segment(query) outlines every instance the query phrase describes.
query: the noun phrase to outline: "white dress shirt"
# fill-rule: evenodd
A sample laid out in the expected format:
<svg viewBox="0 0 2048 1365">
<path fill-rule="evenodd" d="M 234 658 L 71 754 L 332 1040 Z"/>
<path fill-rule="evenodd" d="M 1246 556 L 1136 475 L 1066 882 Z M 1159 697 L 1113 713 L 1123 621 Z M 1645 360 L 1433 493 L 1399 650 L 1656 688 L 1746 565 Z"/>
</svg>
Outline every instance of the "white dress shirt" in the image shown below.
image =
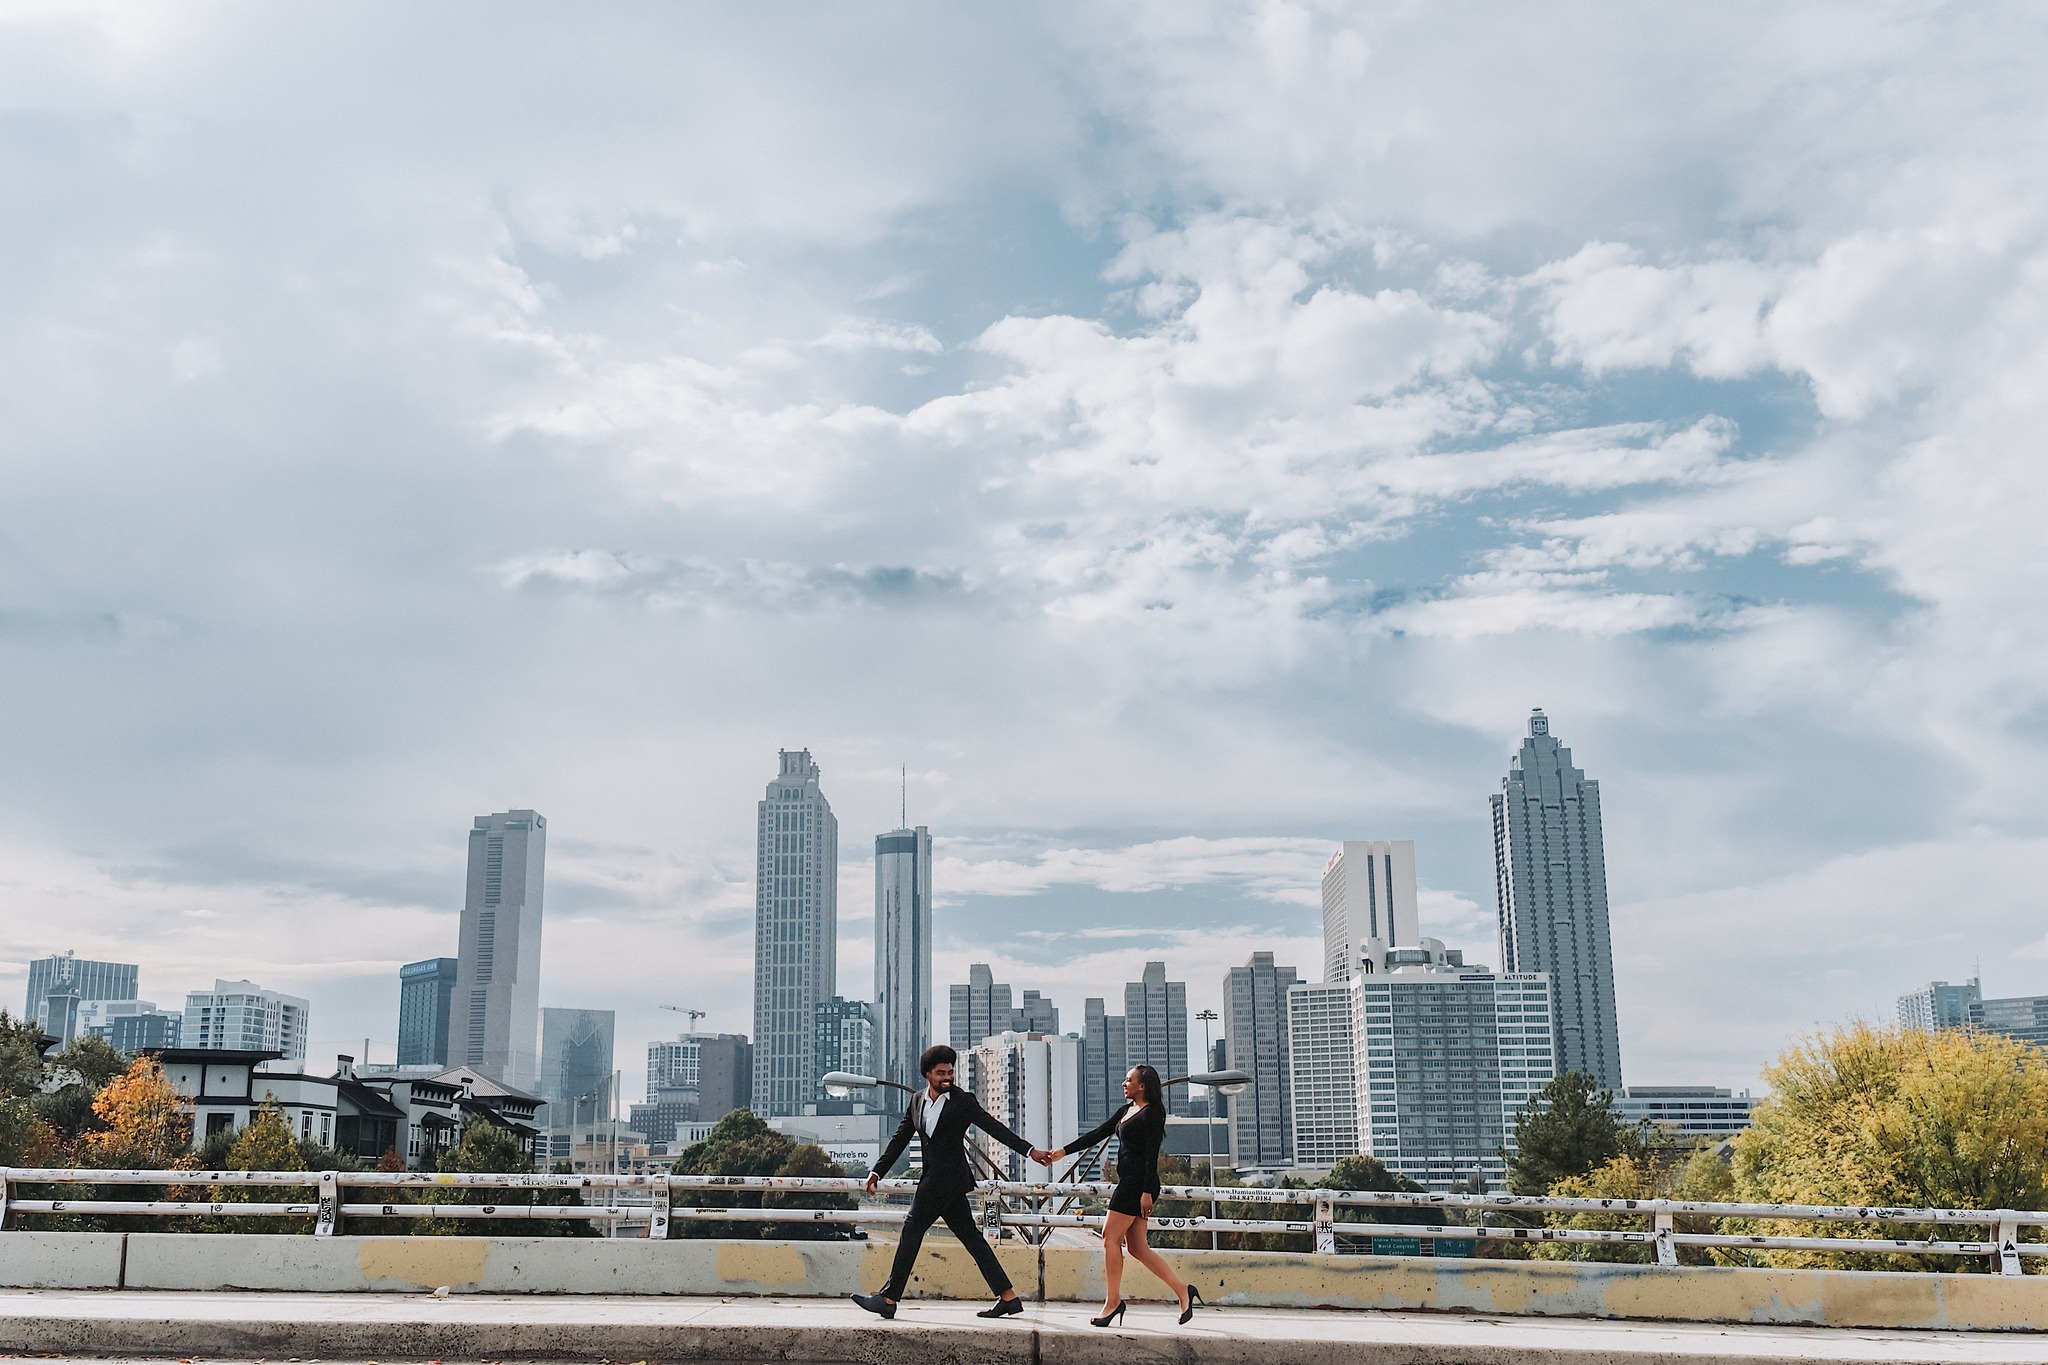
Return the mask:
<svg viewBox="0 0 2048 1365">
<path fill-rule="evenodd" d="M 923 1136 L 929 1138 L 935 1136 L 936 1127 L 943 1109 L 950 1094 L 950 1090 L 933 1098 L 927 1091 L 922 1116 Z"/>
</svg>

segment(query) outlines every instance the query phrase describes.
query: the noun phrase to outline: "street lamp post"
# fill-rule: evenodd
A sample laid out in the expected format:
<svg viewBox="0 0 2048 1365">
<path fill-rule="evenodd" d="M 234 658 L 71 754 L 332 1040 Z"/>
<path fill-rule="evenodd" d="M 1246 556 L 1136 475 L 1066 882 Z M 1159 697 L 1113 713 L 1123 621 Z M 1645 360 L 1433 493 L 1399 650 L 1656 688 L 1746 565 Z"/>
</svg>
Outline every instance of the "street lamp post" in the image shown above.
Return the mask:
<svg viewBox="0 0 2048 1365">
<path fill-rule="evenodd" d="M 1211 1207 L 1211 1235 L 1212 1251 L 1217 1249 L 1218 1237 L 1216 1228 L 1217 1204 L 1214 1193 L 1216 1186 L 1214 1167 L 1214 1130 L 1218 1090 L 1211 1086 L 1205 1113 L 1205 1142 L 1207 1150 L 1208 1182 L 1212 1190 Z M 1204 1043 L 1203 1062 L 1205 1067 L 1213 1064 L 1211 1026 L 1219 1017 L 1215 1011 L 1205 1008 L 1196 1016 L 1204 1025 Z"/>
</svg>

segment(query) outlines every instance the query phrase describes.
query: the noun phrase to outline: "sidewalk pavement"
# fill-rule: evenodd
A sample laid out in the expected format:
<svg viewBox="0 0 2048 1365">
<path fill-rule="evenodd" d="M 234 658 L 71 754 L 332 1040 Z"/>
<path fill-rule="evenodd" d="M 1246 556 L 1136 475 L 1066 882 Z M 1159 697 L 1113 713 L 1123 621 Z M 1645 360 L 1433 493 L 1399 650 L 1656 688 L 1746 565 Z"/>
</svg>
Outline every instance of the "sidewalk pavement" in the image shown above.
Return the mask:
<svg viewBox="0 0 2048 1365">
<path fill-rule="evenodd" d="M 332 1294 L 0 1290 L 0 1352 L 221 1360 L 494 1361 L 504 1359 L 606 1361 L 789 1362 L 793 1365 L 1308 1365 L 1759 1365 L 1796 1361 L 1867 1365 L 2048 1365 L 2048 1335 L 1859 1331 L 1763 1326 L 1729 1327 L 1482 1315 L 1208 1308 L 1180 1328 L 1170 1303 L 1133 1300 L 1121 1328 L 1091 1329 L 1088 1306 L 1032 1303 L 1021 1317 L 988 1322 L 973 1317 L 981 1302 L 907 1301 L 894 1321 L 882 1321 L 844 1301 L 756 1298 Z"/>
</svg>

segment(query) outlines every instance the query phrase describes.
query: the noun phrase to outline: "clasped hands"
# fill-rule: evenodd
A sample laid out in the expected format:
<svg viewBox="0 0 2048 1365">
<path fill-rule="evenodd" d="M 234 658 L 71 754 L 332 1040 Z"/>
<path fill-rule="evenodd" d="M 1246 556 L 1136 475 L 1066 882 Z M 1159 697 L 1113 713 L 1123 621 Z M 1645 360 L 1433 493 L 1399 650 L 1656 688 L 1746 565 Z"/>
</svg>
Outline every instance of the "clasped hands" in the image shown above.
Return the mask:
<svg viewBox="0 0 2048 1365">
<path fill-rule="evenodd" d="M 1049 1168 L 1066 1155 L 1065 1148 L 1050 1150 L 1033 1148 L 1029 1154 L 1030 1159 L 1035 1161 L 1044 1166 Z"/>
</svg>

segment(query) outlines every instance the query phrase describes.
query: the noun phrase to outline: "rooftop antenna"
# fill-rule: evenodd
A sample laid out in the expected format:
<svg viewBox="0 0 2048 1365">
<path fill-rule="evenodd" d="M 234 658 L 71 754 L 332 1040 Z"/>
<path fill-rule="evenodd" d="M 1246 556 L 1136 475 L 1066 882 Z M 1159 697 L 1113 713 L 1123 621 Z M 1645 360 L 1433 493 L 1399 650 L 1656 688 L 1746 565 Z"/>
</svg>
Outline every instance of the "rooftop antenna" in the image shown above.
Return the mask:
<svg viewBox="0 0 2048 1365">
<path fill-rule="evenodd" d="M 901 786 L 900 828 L 908 828 L 907 821 L 907 765 L 900 767 L 899 771 Z"/>
</svg>

